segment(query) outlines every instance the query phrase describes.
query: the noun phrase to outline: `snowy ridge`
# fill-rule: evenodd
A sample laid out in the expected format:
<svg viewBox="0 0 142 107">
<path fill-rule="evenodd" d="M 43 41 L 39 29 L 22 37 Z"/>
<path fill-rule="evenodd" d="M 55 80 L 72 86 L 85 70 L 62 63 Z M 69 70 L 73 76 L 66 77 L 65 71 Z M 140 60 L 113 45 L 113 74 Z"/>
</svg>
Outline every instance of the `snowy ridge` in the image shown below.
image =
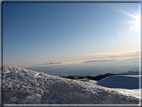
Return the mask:
<svg viewBox="0 0 142 107">
<path fill-rule="evenodd" d="M 3 68 L 3 98 L 3 103 L 6 104 L 139 104 L 139 98 L 137 98 L 131 95 L 125 95 L 115 90 L 90 83 L 76 80 L 72 80 L 58 77 L 59 76 L 53 76 L 46 74 L 24 69 L 4 65 Z"/>
</svg>

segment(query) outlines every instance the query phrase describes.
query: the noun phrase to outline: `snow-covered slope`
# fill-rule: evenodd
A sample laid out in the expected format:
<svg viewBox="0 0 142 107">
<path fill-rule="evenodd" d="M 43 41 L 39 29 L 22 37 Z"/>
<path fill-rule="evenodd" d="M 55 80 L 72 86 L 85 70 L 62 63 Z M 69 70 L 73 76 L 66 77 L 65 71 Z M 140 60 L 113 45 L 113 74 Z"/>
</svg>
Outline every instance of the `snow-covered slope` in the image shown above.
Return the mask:
<svg viewBox="0 0 142 107">
<path fill-rule="evenodd" d="M 110 76 L 106 78 L 101 80 L 98 82 L 97 81 L 97 85 L 98 85 L 110 88 L 116 88 L 131 89 L 139 89 L 139 75 L 133 76 L 135 75 L 116 75 L 114 76 Z"/>
<path fill-rule="evenodd" d="M 6 104 L 57 104 L 138 104 L 139 102 L 139 98 L 137 98 L 131 95 L 125 95 L 115 90 L 97 85 L 90 83 L 76 80 L 72 80 L 58 77 L 57 76 L 53 76 L 46 74 L 33 71 L 4 65 L 3 72 L 3 103 Z"/>
<path fill-rule="evenodd" d="M 110 76 L 97 82 L 96 84 L 101 86 L 110 88 L 116 90 L 121 93 L 127 95 L 125 94 L 129 95 L 136 96 L 134 97 L 140 98 L 140 95 L 142 90 L 139 86 L 139 77 L 142 77 L 142 76 L 136 75 L 116 75 L 118 76 L 114 75 L 116 76 Z"/>
</svg>

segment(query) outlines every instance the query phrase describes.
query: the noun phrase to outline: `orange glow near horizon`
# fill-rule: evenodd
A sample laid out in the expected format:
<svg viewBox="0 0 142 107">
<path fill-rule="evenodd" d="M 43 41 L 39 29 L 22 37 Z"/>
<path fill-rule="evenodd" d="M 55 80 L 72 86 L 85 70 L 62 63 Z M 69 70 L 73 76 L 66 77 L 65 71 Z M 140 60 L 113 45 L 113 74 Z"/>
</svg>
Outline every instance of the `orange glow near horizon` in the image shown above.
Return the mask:
<svg viewBox="0 0 142 107">
<path fill-rule="evenodd" d="M 124 59 L 128 59 L 134 57 L 139 56 L 139 52 L 130 52 L 126 53 L 119 53 L 105 54 L 101 55 L 87 56 L 77 58 L 65 59 L 61 61 L 64 61 L 68 63 L 71 62 L 77 63 L 78 62 L 82 62 L 90 60 L 101 60 L 116 59 L 120 60 Z"/>
<path fill-rule="evenodd" d="M 11 66 L 15 65 L 14 66 L 22 67 L 26 66 L 26 67 L 30 66 L 28 67 L 33 66 L 39 66 L 39 64 L 49 63 L 52 62 L 54 63 L 61 62 L 61 64 L 69 64 L 76 63 L 80 63 L 91 60 L 108 60 L 115 59 L 119 60 L 128 59 L 136 57 L 138 57 L 140 53 L 138 52 L 127 52 L 123 53 L 107 53 L 99 55 L 82 56 L 78 57 L 72 57 L 63 59 L 53 60 L 38 61 L 34 62 L 30 61 L 32 62 L 28 62 L 14 63 L 9 65 L 13 65 Z M 49 65 L 51 64 L 45 66 L 50 66 L 55 64 L 53 64 Z"/>
</svg>

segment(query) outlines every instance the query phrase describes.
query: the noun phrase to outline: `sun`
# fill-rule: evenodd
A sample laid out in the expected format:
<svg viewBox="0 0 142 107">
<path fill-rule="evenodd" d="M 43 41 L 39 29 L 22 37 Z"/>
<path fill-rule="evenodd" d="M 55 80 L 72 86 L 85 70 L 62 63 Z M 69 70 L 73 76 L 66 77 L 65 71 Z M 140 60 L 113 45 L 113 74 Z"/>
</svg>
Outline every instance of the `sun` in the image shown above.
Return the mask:
<svg viewBox="0 0 142 107">
<path fill-rule="evenodd" d="M 127 23 L 131 24 L 129 27 L 130 30 L 140 30 L 141 24 L 141 6 L 139 3 L 138 10 L 136 11 L 131 8 L 131 9 L 133 13 L 131 13 L 118 7 L 114 5 L 112 5 L 112 9 L 118 12 L 127 16 L 131 18 L 133 18 L 133 20 L 131 21 L 125 21 L 125 23 Z"/>
<path fill-rule="evenodd" d="M 140 15 L 137 15 L 132 17 L 136 20 L 134 21 L 129 21 L 129 23 L 132 23 L 134 24 L 131 24 L 130 29 L 131 31 L 132 29 L 139 30 L 140 28 L 141 20 L 139 19 L 141 19 Z"/>
<path fill-rule="evenodd" d="M 140 15 L 137 15 L 135 25 L 135 26 L 138 30 L 140 27 L 140 22 L 141 24 L 140 19 Z"/>
<path fill-rule="evenodd" d="M 130 30 L 132 30 L 134 27 L 134 29 L 138 29 L 139 31 L 141 22 L 140 18 L 140 15 L 138 15 L 134 17 L 135 21 L 131 21 L 128 23 L 132 23 L 134 24 L 130 26 Z"/>
</svg>

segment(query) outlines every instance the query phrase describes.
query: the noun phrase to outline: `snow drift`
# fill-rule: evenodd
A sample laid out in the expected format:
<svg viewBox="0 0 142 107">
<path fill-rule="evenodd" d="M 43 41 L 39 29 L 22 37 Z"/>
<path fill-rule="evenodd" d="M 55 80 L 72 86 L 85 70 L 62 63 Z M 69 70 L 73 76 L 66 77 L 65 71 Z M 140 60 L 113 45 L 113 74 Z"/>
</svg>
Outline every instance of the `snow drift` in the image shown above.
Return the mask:
<svg viewBox="0 0 142 107">
<path fill-rule="evenodd" d="M 131 95 L 126 95 L 119 92 L 115 90 L 97 85 L 90 83 L 76 80 L 72 80 L 63 78 L 57 76 L 53 76 L 46 74 L 33 71 L 4 65 L 3 68 L 3 103 L 6 104 L 138 104 L 139 102 L 139 98 L 137 98 Z"/>
</svg>

